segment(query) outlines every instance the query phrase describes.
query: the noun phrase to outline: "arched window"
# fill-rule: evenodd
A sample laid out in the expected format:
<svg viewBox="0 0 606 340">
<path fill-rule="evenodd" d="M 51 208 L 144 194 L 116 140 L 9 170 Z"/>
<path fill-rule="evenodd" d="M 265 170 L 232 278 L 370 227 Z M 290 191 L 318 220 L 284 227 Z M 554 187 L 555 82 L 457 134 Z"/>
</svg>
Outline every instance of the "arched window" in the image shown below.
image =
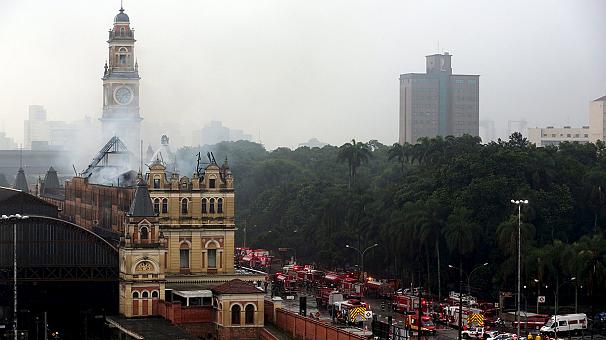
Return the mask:
<svg viewBox="0 0 606 340">
<path fill-rule="evenodd" d="M 140 231 L 140 236 L 141 240 L 147 240 L 149 237 L 149 233 L 148 228 L 144 226 L 145 227 L 141 227 L 139 233 Z"/>
<path fill-rule="evenodd" d="M 160 188 L 160 178 L 154 178 L 153 181 L 153 188 L 157 189 Z"/>
<path fill-rule="evenodd" d="M 139 297 L 139 292 L 135 291 L 132 293 L 132 295 L 134 299 L 138 299 Z"/>
<path fill-rule="evenodd" d="M 208 209 L 207 211 L 207 200 L 206 198 L 202 198 L 201 203 L 202 201 L 201 206 L 201 211 L 203 214 L 207 213 Z"/>
<path fill-rule="evenodd" d="M 223 214 L 223 200 L 222 198 L 218 198 L 217 203 L 217 213 L 221 214 L 222 212 Z"/>
<path fill-rule="evenodd" d="M 142 294 L 142 298 L 149 298 L 149 294 L 148 291 L 143 291 Z"/>
<path fill-rule="evenodd" d="M 216 180 L 214 178 L 210 178 L 209 181 L 209 188 L 215 188 L 216 186 Z"/>
<path fill-rule="evenodd" d="M 168 201 L 165 197 L 162 201 L 162 213 L 167 213 L 168 211 Z"/>
<path fill-rule="evenodd" d="M 159 214 L 160 210 L 160 199 L 156 198 L 155 200 L 154 198 L 154 212 L 157 214 Z"/>
<path fill-rule="evenodd" d="M 152 298 L 158 298 L 159 296 L 159 295 L 158 291 L 153 291 L 152 294 Z"/>
<path fill-rule="evenodd" d="M 180 247 L 180 268 L 185 269 L 189 269 L 189 247 L 187 243 L 182 243 Z"/>
<path fill-rule="evenodd" d="M 183 214 L 187 214 L 188 212 L 188 202 L 187 198 L 183 198 L 181 201 L 181 213 Z"/>
<path fill-rule="evenodd" d="M 245 308 L 245 324 L 254 324 L 254 316 L 255 308 L 253 304 L 248 304 Z"/>
<path fill-rule="evenodd" d="M 232 306 L 231 315 L 231 324 L 234 325 L 240 325 L 241 323 L 240 317 L 241 307 L 238 305 L 234 305 Z"/>
<path fill-rule="evenodd" d="M 126 55 L 127 51 L 126 48 L 123 48 L 123 47 L 119 49 L 119 64 L 123 65 L 127 63 L 126 57 L 128 56 Z"/>
<path fill-rule="evenodd" d="M 125 35 L 125 28 L 123 27 L 121 28 L 120 29 L 120 35 L 121 37 Z"/>
<path fill-rule="evenodd" d="M 212 198 L 210 199 L 210 203 L 209 212 L 212 213 L 210 214 L 215 213 L 215 202 L 214 198 Z"/>
</svg>

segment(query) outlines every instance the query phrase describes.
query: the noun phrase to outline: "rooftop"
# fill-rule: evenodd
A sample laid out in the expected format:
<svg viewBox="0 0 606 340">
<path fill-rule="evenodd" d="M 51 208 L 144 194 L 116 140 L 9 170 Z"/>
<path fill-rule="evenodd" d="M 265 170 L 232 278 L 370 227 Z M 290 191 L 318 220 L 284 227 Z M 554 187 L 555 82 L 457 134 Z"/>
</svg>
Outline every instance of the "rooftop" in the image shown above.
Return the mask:
<svg viewBox="0 0 606 340">
<path fill-rule="evenodd" d="M 235 279 L 217 286 L 212 289 L 213 292 L 219 294 L 263 294 L 263 292 L 252 284 L 239 279 Z"/>
</svg>

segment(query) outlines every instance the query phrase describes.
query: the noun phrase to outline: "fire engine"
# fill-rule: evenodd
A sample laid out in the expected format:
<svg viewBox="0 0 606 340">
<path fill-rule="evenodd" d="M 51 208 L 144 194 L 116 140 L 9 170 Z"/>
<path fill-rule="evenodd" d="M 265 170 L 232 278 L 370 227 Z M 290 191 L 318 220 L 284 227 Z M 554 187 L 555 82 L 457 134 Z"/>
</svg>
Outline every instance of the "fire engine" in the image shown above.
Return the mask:
<svg viewBox="0 0 606 340">
<path fill-rule="evenodd" d="M 368 304 L 355 299 L 351 299 L 344 301 L 338 301 L 334 303 L 334 316 L 337 321 L 344 324 L 357 326 L 361 326 L 365 319 L 364 314 L 367 310 L 371 310 Z"/>
<path fill-rule="evenodd" d="M 410 313 L 414 313 L 419 307 L 419 297 L 417 296 L 406 294 L 397 294 L 392 296 L 392 307 L 393 311 L 406 314 Z M 426 299 L 421 299 L 421 307 L 424 313 L 428 313 L 429 312 Z"/>
<path fill-rule="evenodd" d="M 271 265 L 273 257 L 270 254 L 268 250 L 262 249 L 257 249 L 253 250 L 244 248 L 241 248 L 241 252 L 247 251 L 244 255 L 240 257 L 239 263 L 241 267 L 242 266 L 251 268 L 259 270 L 267 270 Z"/>
<path fill-rule="evenodd" d="M 275 274 L 273 284 L 276 290 L 277 294 L 286 296 L 289 295 L 296 295 L 297 291 L 296 281 L 289 276 L 280 272 Z"/>
<path fill-rule="evenodd" d="M 436 334 L 436 327 L 430 316 L 426 315 L 422 315 L 420 325 L 420 332 L 423 333 Z M 419 332 L 419 317 L 417 312 L 413 315 L 407 315 L 405 322 L 405 326 L 408 330 Z"/>
<path fill-rule="evenodd" d="M 362 292 L 363 284 L 356 279 L 351 277 L 346 277 L 341 280 L 340 287 L 342 292 L 347 298 L 351 298 L 360 299 L 362 296 Z"/>
</svg>

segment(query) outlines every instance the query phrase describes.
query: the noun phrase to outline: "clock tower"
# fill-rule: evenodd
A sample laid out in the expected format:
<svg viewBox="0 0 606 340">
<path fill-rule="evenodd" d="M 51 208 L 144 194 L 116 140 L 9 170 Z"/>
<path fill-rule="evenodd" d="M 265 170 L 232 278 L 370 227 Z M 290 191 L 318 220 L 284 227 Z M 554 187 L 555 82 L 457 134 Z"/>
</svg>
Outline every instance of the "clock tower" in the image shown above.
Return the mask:
<svg viewBox="0 0 606 340">
<path fill-rule="evenodd" d="M 130 26 L 129 16 L 120 8 L 119 13 L 115 16 L 113 28 L 109 30 L 108 48 L 109 55 L 104 67 L 103 82 L 103 111 L 101 119 L 104 141 L 117 135 L 134 155 L 139 155 L 140 123 L 142 119 L 139 114 L 139 79 L 138 66 L 134 52 L 134 31 Z"/>
</svg>

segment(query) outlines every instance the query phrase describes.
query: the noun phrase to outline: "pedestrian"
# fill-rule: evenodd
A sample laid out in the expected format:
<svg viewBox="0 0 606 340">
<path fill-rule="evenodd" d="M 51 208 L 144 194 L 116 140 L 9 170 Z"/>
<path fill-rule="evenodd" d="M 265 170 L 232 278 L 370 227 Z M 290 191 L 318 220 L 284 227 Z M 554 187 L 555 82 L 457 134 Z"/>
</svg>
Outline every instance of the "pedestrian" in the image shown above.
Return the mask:
<svg viewBox="0 0 606 340">
<path fill-rule="evenodd" d="M 534 337 L 533 336 L 531 332 L 529 332 L 527 338 L 529 340 L 533 340 Z"/>
<path fill-rule="evenodd" d="M 318 310 L 315 315 L 316 319 L 319 320 L 320 320 L 320 313 Z"/>
<path fill-rule="evenodd" d="M 539 334 L 538 332 L 534 340 L 541 340 L 540 332 Z"/>
<path fill-rule="evenodd" d="M 550 338 L 547 334 L 545 337 L 545 340 L 550 340 Z"/>
</svg>

